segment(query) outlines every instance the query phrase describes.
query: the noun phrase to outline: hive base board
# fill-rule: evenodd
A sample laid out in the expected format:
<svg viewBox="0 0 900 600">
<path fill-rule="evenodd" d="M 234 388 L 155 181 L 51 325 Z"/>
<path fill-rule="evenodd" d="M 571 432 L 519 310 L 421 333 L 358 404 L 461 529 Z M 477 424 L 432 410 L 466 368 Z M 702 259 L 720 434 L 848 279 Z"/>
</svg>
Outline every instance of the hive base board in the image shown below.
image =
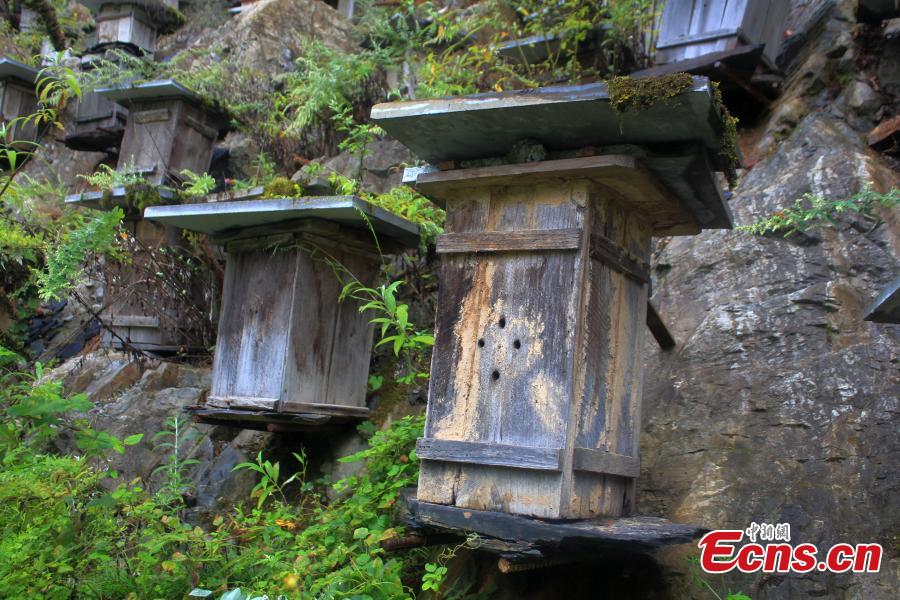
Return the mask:
<svg viewBox="0 0 900 600">
<path fill-rule="evenodd" d="M 305 413 L 286 413 L 267 411 L 239 410 L 235 409 L 213 408 L 206 406 L 192 406 L 185 409 L 195 422 L 205 424 L 280 433 L 315 430 L 325 427 L 337 427 L 355 425 L 366 418 L 360 417 L 329 415 Z"/>
<path fill-rule="evenodd" d="M 463 539 L 472 533 L 478 534 L 477 548 L 498 554 L 511 563 L 550 559 L 580 560 L 612 551 L 645 554 L 670 545 L 689 543 L 707 533 L 710 529 L 694 525 L 675 524 L 663 518 L 643 516 L 582 520 L 547 520 L 498 512 L 473 510 L 418 501 L 414 492 L 408 492 L 404 498 L 407 512 L 404 518 L 410 530 L 423 533 L 423 540 L 436 535 L 454 534 Z"/>
</svg>

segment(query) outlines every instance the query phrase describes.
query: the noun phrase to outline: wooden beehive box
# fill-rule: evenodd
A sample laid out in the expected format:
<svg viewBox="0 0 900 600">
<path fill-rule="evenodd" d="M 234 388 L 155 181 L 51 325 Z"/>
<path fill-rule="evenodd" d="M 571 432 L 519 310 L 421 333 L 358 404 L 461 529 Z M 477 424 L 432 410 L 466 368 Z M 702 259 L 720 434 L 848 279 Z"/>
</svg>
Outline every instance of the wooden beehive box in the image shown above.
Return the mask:
<svg viewBox="0 0 900 600">
<path fill-rule="evenodd" d="M 162 80 L 129 87 L 99 89 L 98 94 L 125 107 L 129 111 L 118 160 L 118 169 L 145 173 L 147 182 L 153 185 L 169 185 L 181 179 L 183 169 L 203 174 L 209 168 L 214 144 L 227 125 L 225 116 L 204 103 L 202 99 L 176 82 L 169 80 Z"/>
<path fill-rule="evenodd" d="M 743 45 L 763 45 L 763 58 L 770 68 L 774 68 L 784 34 L 790 5 L 788 0 L 668 0 L 663 10 L 656 49 L 655 62 L 659 65 L 690 59 L 713 53 L 729 51 Z"/>
<path fill-rule="evenodd" d="M 83 0 L 83 4 L 92 10 L 96 26 L 95 37 L 91 47 L 94 49 L 113 46 L 126 48 L 135 53 L 155 53 L 158 34 L 171 31 L 181 23 L 183 17 L 177 12 L 178 6 L 177 0 L 132 0 L 128 1 L 92 0 Z"/>
<path fill-rule="evenodd" d="M 13 59 L 0 57 L 0 114 L 4 123 L 9 124 L 5 139 L 0 140 L 0 144 L 9 144 L 13 142 L 26 142 L 15 147 L 21 151 L 29 151 L 34 148 L 27 142 L 35 142 L 38 134 L 37 127 L 32 123 L 26 124 L 18 120 L 33 114 L 37 110 L 38 102 L 35 93 L 35 86 L 38 74 L 37 70 Z M 8 168 L 7 164 L 2 168 Z"/>
<path fill-rule="evenodd" d="M 130 235 L 128 252 L 131 259 L 128 263 L 110 263 L 105 268 L 105 306 L 102 316 L 107 327 L 103 332 L 101 341 L 104 347 L 128 350 L 134 349 L 157 354 L 203 351 L 211 344 L 212 338 L 207 321 L 211 283 L 195 272 L 172 268 L 175 253 L 187 251 L 185 241 L 177 228 L 147 221 L 141 218 L 140 210 L 131 203 L 130 196 L 133 190 L 118 188 L 105 192 L 90 192 L 66 197 L 67 204 L 102 210 L 118 207 L 126 211 L 123 226 Z M 162 201 L 177 202 L 178 198 L 171 190 L 161 189 L 157 191 Z M 170 283 L 177 278 L 179 285 L 177 290 L 160 279 L 161 271 Z"/>
<path fill-rule="evenodd" d="M 227 411 L 261 411 L 272 414 L 309 414 L 364 419 L 368 414 L 365 398 L 373 335 L 371 315 L 359 313 L 357 302 L 339 300 L 342 285 L 326 259 L 340 261 L 366 286 L 374 283 L 382 260 L 369 226 L 375 230 L 381 250 L 388 252 L 418 245 L 417 226 L 352 196 L 235 201 L 146 208 L 145 219 L 208 234 L 225 248 L 228 256 L 216 347 L 212 387 L 206 406 Z"/>
<path fill-rule="evenodd" d="M 125 107 L 95 92 L 85 92 L 77 102 L 75 118 L 67 130 L 65 145 L 72 149 L 82 151 L 96 151 L 117 153 L 126 127 L 128 111 Z M 87 71 L 92 68 L 95 57 L 89 56 L 82 59 L 82 70 Z"/>
<path fill-rule="evenodd" d="M 707 82 L 697 79 L 692 91 L 637 115 L 617 115 L 609 108 L 605 85 L 553 88 L 463 98 L 377 105 L 372 119 L 423 159 L 446 167 L 412 170 L 409 175 L 416 189 L 447 208 L 446 233 L 437 240 L 437 250 L 442 256 L 434 349 L 425 436 L 416 446 L 421 463 L 418 500 L 422 502 L 551 518 L 584 518 L 622 515 L 631 501 L 634 478 L 638 476 L 643 336 L 650 277 L 648 261 L 652 234 L 693 234 L 704 228 L 730 227 L 730 217 L 709 164 L 717 153 L 715 128 L 718 117 Z M 454 161 L 502 157 L 522 139 L 544 146 L 546 161 L 454 168 Z M 625 144 L 664 144 L 673 151 L 661 155 Z"/>
</svg>

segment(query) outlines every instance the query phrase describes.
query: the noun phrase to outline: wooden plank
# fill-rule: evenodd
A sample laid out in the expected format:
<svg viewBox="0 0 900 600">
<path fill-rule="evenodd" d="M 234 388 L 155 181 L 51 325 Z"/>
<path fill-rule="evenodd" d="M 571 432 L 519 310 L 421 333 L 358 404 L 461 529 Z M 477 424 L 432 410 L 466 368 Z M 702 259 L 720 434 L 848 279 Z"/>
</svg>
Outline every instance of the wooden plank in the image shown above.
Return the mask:
<svg viewBox="0 0 900 600">
<path fill-rule="evenodd" d="M 259 250 L 230 255 L 227 261 L 214 364 L 211 396 L 281 398 L 286 349 L 288 343 L 290 318 L 292 310 L 292 290 L 295 284 L 297 255 L 293 252 L 269 252 Z"/>
<path fill-rule="evenodd" d="M 566 422 L 572 395 L 573 339 L 579 283 L 579 255 L 568 250 L 525 253 L 445 254 L 442 260 L 426 438 L 527 447 L 563 448 L 566 436 Z M 445 228 L 448 233 L 495 231 L 503 233 L 537 229 L 582 229 L 589 181 L 553 182 L 471 189 L 452 201 Z M 546 516 L 560 516 L 560 475 L 554 472 L 505 468 L 501 466 L 424 461 L 419 491 L 430 499 L 468 507 L 511 511 Z"/>
<path fill-rule="evenodd" d="M 573 470 L 628 477 L 637 477 L 640 472 L 640 464 L 637 458 L 614 453 L 599 449 L 575 448 L 574 453 Z"/>
<path fill-rule="evenodd" d="M 371 411 L 366 407 L 341 405 L 290 401 L 285 401 L 280 405 L 279 413 L 288 414 L 320 414 L 367 419 Z"/>
<path fill-rule="evenodd" d="M 219 407 L 226 407 L 249 410 L 253 409 L 264 410 L 273 410 L 277 404 L 277 399 L 273 398 L 246 396 L 224 396 L 210 395 L 207 400 L 207 405 Z"/>
<path fill-rule="evenodd" d="M 134 122 L 140 124 L 144 124 L 168 121 L 171 117 L 171 112 L 167 107 L 158 109 L 139 111 L 135 111 L 133 114 Z"/>
<path fill-rule="evenodd" d="M 668 350 L 676 346 L 676 342 L 653 304 L 648 299 L 647 306 L 646 324 L 660 347 L 664 350 Z"/>
<path fill-rule="evenodd" d="M 591 237 L 591 257 L 608 265 L 642 283 L 649 284 L 651 280 L 649 266 L 644 261 L 633 256 L 602 234 L 594 233 Z"/>
<path fill-rule="evenodd" d="M 134 315 L 116 315 L 111 320 L 111 325 L 118 327 L 130 327 L 153 328 L 159 327 L 160 323 L 160 319 L 154 316 Z"/>
<path fill-rule="evenodd" d="M 577 250 L 583 233 L 575 227 L 565 229 L 539 230 L 469 232 L 461 233 L 446 233 L 437 237 L 436 250 L 438 254 L 495 252 L 516 252 L 546 250 Z"/>
<path fill-rule="evenodd" d="M 627 550 L 634 552 L 650 552 L 669 545 L 689 543 L 707 533 L 709 529 L 693 525 L 676 524 L 662 518 L 648 517 L 636 517 L 613 519 L 569 521 L 556 522 L 492 511 L 470 510 L 424 502 L 407 495 L 406 500 L 412 520 L 420 526 L 456 531 L 464 536 L 469 532 L 475 532 L 482 536 L 499 540 L 524 542 L 545 550 L 559 549 L 570 544 L 577 544 L 583 551 L 589 548 L 596 550 L 607 549 Z"/>
<path fill-rule="evenodd" d="M 211 141 L 215 141 L 218 136 L 218 130 L 203 123 L 193 116 L 189 115 L 184 119 L 187 125 Z"/>
<path fill-rule="evenodd" d="M 539 448 L 494 444 L 421 438 L 417 441 L 416 452 L 421 459 L 484 465 L 502 466 L 520 469 L 559 471 L 561 467 L 562 448 Z"/>
</svg>

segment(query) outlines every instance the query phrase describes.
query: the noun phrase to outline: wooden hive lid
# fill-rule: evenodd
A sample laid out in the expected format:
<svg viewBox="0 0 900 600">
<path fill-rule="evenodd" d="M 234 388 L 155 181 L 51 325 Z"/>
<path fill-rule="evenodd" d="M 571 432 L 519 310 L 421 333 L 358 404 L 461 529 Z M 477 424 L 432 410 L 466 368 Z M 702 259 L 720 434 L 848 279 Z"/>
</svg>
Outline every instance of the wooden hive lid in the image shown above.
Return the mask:
<svg viewBox="0 0 900 600">
<path fill-rule="evenodd" d="M 419 242 L 419 226 L 355 196 L 321 196 L 311 197 L 212 202 L 148 207 L 144 212 L 144 218 L 153 221 L 207 234 L 214 237 L 225 237 L 240 231 L 252 228 L 258 232 L 270 226 L 274 229 L 285 222 L 303 219 L 317 219 L 337 223 L 347 227 L 364 231 L 374 230 L 377 236 L 411 248 L 417 247 Z"/>
</svg>

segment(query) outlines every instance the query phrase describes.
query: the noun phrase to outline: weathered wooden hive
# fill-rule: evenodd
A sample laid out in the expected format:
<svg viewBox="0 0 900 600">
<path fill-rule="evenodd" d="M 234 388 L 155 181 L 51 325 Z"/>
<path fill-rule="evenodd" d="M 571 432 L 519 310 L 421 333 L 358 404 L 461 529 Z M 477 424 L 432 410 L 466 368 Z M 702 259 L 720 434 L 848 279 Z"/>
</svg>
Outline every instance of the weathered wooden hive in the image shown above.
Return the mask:
<svg viewBox="0 0 900 600">
<path fill-rule="evenodd" d="M 660 65 L 733 50 L 742 46 L 763 46 L 762 57 L 770 67 L 774 67 L 784 34 L 790 3 L 786 0 L 668 0 L 663 10 L 656 49 L 655 62 Z"/>
<path fill-rule="evenodd" d="M 419 508 L 428 504 L 556 518 L 582 518 L 623 515 L 633 497 L 633 483 L 638 474 L 643 335 L 650 281 L 649 258 L 652 235 L 692 235 L 704 228 L 729 228 L 732 221 L 713 172 L 726 167 L 721 145 L 723 119 L 707 81 L 697 77 L 691 90 L 639 112 L 618 114 L 611 109 L 605 84 L 596 84 L 376 105 L 372 119 L 432 166 L 407 170 L 407 181 L 447 210 L 445 232 L 436 243 L 442 262 L 425 437 L 418 442 L 417 453 L 422 462 L 418 493 Z"/>
<path fill-rule="evenodd" d="M 94 91 L 83 93 L 77 103 L 74 121 L 66 132 L 65 145 L 73 150 L 86 151 L 117 152 L 126 128 L 128 111 L 125 107 Z M 87 55 L 81 59 L 82 71 L 91 70 L 100 55 Z"/>
<path fill-rule="evenodd" d="M 96 26 L 95 39 L 91 48 L 93 52 L 99 48 L 120 47 L 135 53 L 153 53 L 156 49 L 157 37 L 159 33 L 169 32 L 183 22 L 183 17 L 178 11 L 178 0 L 84 0 L 80 3 L 92 10 Z"/>
<path fill-rule="evenodd" d="M 5 139 L 0 140 L 0 144 L 6 145 L 15 142 L 26 142 L 15 147 L 23 151 L 29 151 L 33 149 L 29 142 L 35 142 L 38 134 L 37 127 L 32 123 L 25 124 L 21 119 L 29 116 L 37 110 L 38 104 L 35 89 L 38 74 L 37 70 L 11 58 L 0 58 L 0 114 L 4 123 L 8 125 Z M 8 164 L 4 164 L 2 168 L 8 168 Z"/>
<path fill-rule="evenodd" d="M 342 285 L 329 261 L 338 261 L 366 286 L 374 284 L 381 262 L 380 250 L 387 253 L 418 245 L 418 227 L 354 196 L 232 201 L 146 208 L 145 219 L 208 234 L 228 252 L 211 390 L 205 409 L 194 414 L 206 422 L 229 422 L 243 426 L 265 428 L 267 424 L 303 426 L 328 421 L 365 419 L 368 414 L 365 398 L 373 334 L 370 315 L 360 313 L 358 304 L 351 300 L 339 301 Z"/>
<path fill-rule="evenodd" d="M 126 263 L 110 263 L 105 268 L 105 307 L 101 315 L 108 328 L 104 329 L 101 340 L 102 346 L 116 349 L 135 350 L 158 354 L 203 352 L 213 342 L 208 322 L 208 307 L 212 284 L 202 272 L 183 266 L 179 257 L 187 255 L 187 245 L 179 230 L 142 219 L 140 209 L 135 203 L 140 196 L 158 196 L 156 201 L 176 203 L 181 199 L 171 190 L 146 186 L 133 188 L 116 188 L 112 190 L 71 195 L 66 198 L 67 204 L 101 210 L 109 210 L 117 206 L 124 211 L 123 227 L 129 232 L 134 248 L 129 248 L 130 261 Z"/>
<path fill-rule="evenodd" d="M 142 172 L 148 183 L 155 185 L 167 185 L 180 180 L 183 169 L 203 174 L 209 168 L 214 144 L 227 125 L 227 118 L 185 87 L 172 80 L 160 80 L 127 87 L 97 89 L 98 94 L 127 108 L 129 112 L 118 160 L 118 169 Z"/>
</svg>

